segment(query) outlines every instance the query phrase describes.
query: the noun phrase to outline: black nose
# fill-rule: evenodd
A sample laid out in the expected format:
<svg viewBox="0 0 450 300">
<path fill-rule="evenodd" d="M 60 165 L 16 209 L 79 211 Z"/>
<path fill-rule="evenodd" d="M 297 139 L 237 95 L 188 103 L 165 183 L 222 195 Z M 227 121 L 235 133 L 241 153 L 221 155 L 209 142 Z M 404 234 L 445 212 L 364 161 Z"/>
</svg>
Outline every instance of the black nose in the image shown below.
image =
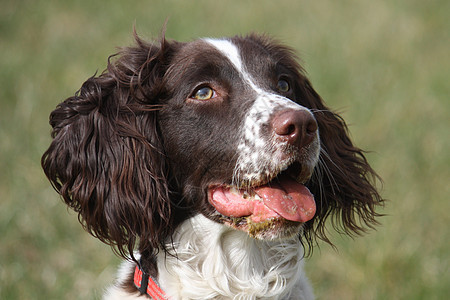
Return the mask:
<svg viewBox="0 0 450 300">
<path fill-rule="evenodd" d="M 272 119 L 271 123 L 273 131 L 277 137 L 288 142 L 290 144 L 300 148 L 306 146 L 312 142 L 316 136 L 316 134 L 318 127 L 317 123 L 313 115 L 308 110 L 287 110 L 277 113 Z"/>
</svg>

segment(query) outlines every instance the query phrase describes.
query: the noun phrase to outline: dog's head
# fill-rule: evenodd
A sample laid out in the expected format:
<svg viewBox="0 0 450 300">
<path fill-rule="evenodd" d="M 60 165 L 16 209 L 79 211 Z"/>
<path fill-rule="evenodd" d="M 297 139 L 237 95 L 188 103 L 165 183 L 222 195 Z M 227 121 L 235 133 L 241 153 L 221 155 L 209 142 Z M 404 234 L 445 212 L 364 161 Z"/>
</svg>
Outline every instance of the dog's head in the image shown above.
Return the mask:
<svg viewBox="0 0 450 300">
<path fill-rule="evenodd" d="M 203 39 L 187 43 L 171 42 L 164 39 L 157 45 L 147 43 L 136 37 L 137 46 L 122 49 L 117 59 L 110 59 L 107 70 L 99 76 L 88 79 L 74 97 L 68 98 L 53 111 L 50 118 L 53 142 L 41 160 L 45 172 L 66 203 L 77 211 L 88 231 L 103 241 L 116 246 L 122 255 L 132 252 L 137 242 L 141 252 L 163 247 L 179 223 L 198 213 L 260 239 L 286 238 L 301 234 L 308 240 L 314 235 L 326 240 L 323 228 L 325 219 L 331 214 L 340 218 L 343 229 L 357 233 L 375 222 L 375 206 L 382 201 L 371 181 L 376 175 L 368 164 L 361 150 L 351 143 L 343 120 L 328 109 L 303 73 L 292 51 L 265 37 L 251 35 L 226 39 Z"/>
</svg>

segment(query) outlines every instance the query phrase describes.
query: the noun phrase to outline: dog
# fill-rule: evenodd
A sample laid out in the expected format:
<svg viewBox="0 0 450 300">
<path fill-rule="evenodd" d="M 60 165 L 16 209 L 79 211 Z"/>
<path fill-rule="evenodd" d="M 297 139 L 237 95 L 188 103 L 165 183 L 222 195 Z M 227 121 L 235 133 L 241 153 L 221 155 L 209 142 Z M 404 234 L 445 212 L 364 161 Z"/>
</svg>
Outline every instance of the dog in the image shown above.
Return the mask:
<svg viewBox="0 0 450 300">
<path fill-rule="evenodd" d="M 326 106 L 307 78 L 293 50 L 264 35 L 252 34 L 219 39 L 204 38 L 189 42 L 169 41 L 164 36 L 155 42 L 144 41 L 135 33 L 135 45 L 123 48 L 110 57 L 105 71 L 86 80 L 78 92 L 58 105 L 50 116 L 52 143 L 41 159 L 46 175 L 65 203 L 78 213 L 80 221 L 87 231 L 113 248 L 125 260 L 120 269 L 118 280 L 105 294 L 106 299 L 313 299 L 313 292 L 302 268 L 302 260 L 318 238 L 329 242 L 324 228 L 327 217 L 333 218 L 333 225 L 349 234 L 361 233 L 377 224 L 377 207 L 384 201 L 375 187 L 379 177 L 367 162 L 363 151 L 351 142 L 345 120 Z"/>
</svg>

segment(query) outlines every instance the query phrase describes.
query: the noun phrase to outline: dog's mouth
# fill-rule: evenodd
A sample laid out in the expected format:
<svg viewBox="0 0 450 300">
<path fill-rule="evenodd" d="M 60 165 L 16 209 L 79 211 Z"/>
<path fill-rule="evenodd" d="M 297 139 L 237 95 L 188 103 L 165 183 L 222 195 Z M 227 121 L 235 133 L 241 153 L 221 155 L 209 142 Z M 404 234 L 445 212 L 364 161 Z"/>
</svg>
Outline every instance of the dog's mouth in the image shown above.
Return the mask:
<svg viewBox="0 0 450 300">
<path fill-rule="evenodd" d="M 297 227 L 313 218 L 316 208 L 314 197 L 305 185 L 311 176 L 311 172 L 307 171 L 298 163 L 293 163 L 283 171 L 274 175 L 265 182 L 260 182 L 248 185 L 245 189 L 227 185 L 218 185 L 210 186 L 208 190 L 208 195 L 209 201 L 222 216 L 225 222 L 234 227 L 245 230 L 255 237 L 267 228 L 282 227 Z M 259 228 L 254 235 L 255 228 Z"/>
</svg>

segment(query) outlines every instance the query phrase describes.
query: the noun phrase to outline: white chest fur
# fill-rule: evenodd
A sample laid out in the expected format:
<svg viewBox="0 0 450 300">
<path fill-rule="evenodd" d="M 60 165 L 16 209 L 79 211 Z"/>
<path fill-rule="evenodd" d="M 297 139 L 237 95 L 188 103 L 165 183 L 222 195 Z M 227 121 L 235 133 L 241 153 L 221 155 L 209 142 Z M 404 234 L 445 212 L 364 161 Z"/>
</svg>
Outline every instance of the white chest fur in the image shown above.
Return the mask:
<svg viewBox="0 0 450 300">
<path fill-rule="evenodd" d="M 174 246 L 170 256 L 161 251 L 158 257 L 159 284 L 171 299 L 313 299 L 312 290 L 309 285 L 302 269 L 303 248 L 297 238 L 279 241 L 260 241 L 249 237 L 246 233 L 238 231 L 212 221 L 201 215 L 199 215 L 184 222 L 174 235 Z"/>
<path fill-rule="evenodd" d="M 307 300 L 314 299 L 312 290 L 302 268 L 303 248 L 297 238 L 275 241 L 260 241 L 249 237 L 246 233 L 232 229 L 212 221 L 201 215 L 186 220 L 178 229 L 174 236 L 170 254 L 160 251 L 157 258 L 159 276 L 157 281 L 170 300 L 204 299 L 284 299 Z M 109 288 L 104 296 L 103 300 L 149 299 L 136 293 L 130 294 L 121 288 L 129 276 L 133 274 L 135 266 L 132 262 L 127 261 L 120 268 L 116 285 Z"/>
</svg>

